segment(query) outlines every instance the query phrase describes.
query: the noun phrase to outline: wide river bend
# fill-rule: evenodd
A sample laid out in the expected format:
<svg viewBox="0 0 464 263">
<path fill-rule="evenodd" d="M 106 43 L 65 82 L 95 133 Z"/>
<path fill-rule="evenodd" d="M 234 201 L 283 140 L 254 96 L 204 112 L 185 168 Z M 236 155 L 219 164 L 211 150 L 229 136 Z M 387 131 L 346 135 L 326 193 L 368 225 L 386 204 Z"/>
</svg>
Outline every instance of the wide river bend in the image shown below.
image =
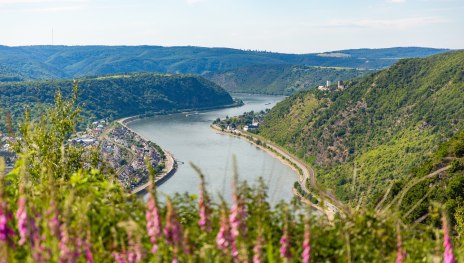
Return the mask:
<svg viewBox="0 0 464 263">
<path fill-rule="evenodd" d="M 230 180 L 233 172 L 232 156 L 236 155 L 239 179 L 254 184 L 259 177 L 263 177 L 269 188 L 269 199 L 272 204 L 282 200 L 290 200 L 292 196 L 292 187 L 297 178 L 296 172 L 269 154 L 244 140 L 227 135 L 219 134 L 209 127 L 216 118 L 222 118 L 239 115 L 246 111 L 260 111 L 271 107 L 285 98 L 281 96 L 247 95 L 234 93 L 234 97 L 244 100 L 245 105 L 240 107 L 208 111 L 195 114 L 172 114 L 137 120 L 129 124 L 129 127 L 146 138 L 158 144 L 164 149 L 172 153 L 179 164 L 177 172 L 168 180 L 158 188 L 160 192 L 171 195 L 177 192 L 187 192 L 196 194 L 198 190 L 199 178 L 195 172 L 189 164 L 190 161 L 200 167 L 205 175 L 208 191 L 215 196 L 219 193 L 228 199 L 231 193 Z"/>
</svg>

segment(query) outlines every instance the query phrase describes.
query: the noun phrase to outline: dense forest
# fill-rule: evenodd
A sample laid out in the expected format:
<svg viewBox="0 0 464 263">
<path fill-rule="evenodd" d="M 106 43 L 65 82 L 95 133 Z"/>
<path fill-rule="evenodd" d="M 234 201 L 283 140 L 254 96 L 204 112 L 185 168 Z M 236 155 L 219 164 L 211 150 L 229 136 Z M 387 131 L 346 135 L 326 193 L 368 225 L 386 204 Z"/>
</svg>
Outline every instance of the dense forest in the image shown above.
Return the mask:
<svg viewBox="0 0 464 263">
<path fill-rule="evenodd" d="M 344 81 L 373 72 L 368 70 L 307 66 L 287 65 L 257 65 L 239 68 L 223 72 L 211 73 L 204 76 L 211 80 L 230 92 L 249 93 L 255 93 L 277 95 L 289 95 L 301 90 L 316 87 L 320 85 L 325 85 L 327 80 L 335 83 L 340 80 Z"/>
<path fill-rule="evenodd" d="M 298 55 L 256 51 L 247 51 L 227 48 L 179 47 L 144 46 L 26 46 L 16 47 L 0 46 L 0 80 L 11 80 L 12 77 L 23 80 L 38 79 L 50 79 L 73 78 L 82 76 L 111 74 L 126 72 L 158 72 L 204 74 L 204 73 L 224 71 L 251 65 L 290 64 L 316 66 L 378 69 L 389 66 L 400 58 L 413 57 L 422 57 L 447 51 L 443 49 L 421 48 L 416 47 L 396 48 L 351 50 Z M 8 78 L 1 78 L 5 73 Z"/>
<path fill-rule="evenodd" d="M 21 81 L 25 79 L 27 79 L 29 78 L 22 73 L 14 70 L 9 67 L 9 66 L 0 64 L 0 83 L 2 82 L 6 82 Z"/>
<path fill-rule="evenodd" d="M 78 79 L 79 91 L 77 103 L 82 107 L 85 122 L 103 118 L 113 119 L 135 115 L 165 111 L 166 112 L 180 110 L 191 110 L 229 105 L 234 102 L 226 91 L 217 85 L 203 78 L 195 76 L 172 74 L 136 73 L 132 74 L 111 75 Z M 36 113 L 53 103 L 57 88 L 61 89 L 65 97 L 71 95 L 73 84 L 73 80 L 12 82 L 0 84 L 0 108 L 1 112 L 0 122 L 3 126 L 6 112 L 10 112 L 14 120 L 18 120 L 23 114 L 26 107 L 32 109 L 32 113 Z"/>
<path fill-rule="evenodd" d="M 388 186 L 389 194 L 380 194 L 374 198 L 375 202 L 381 202 L 385 203 L 396 204 L 402 213 L 404 222 L 431 222 L 430 217 L 430 207 L 435 203 L 440 203 L 450 216 L 451 224 L 461 227 L 464 222 L 461 218 L 464 214 L 464 129 L 445 143 L 439 146 L 437 150 L 424 161 L 413 166 L 408 176 L 394 181 Z"/>
<path fill-rule="evenodd" d="M 392 182 L 407 182 L 414 177 L 414 171 L 420 163 L 427 162 L 433 155 L 439 145 L 449 140 L 464 129 L 464 51 L 458 51 L 433 56 L 428 58 L 404 59 L 389 68 L 374 74 L 347 82 L 345 91 L 324 91 L 312 90 L 297 93 L 274 107 L 266 117 L 259 130 L 260 134 L 285 147 L 317 168 L 317 177 L 322 184 L 333 189 L 340 198 L 354 202 L 362 195 L 366 203 L 374 204 Z"/>
</svg>

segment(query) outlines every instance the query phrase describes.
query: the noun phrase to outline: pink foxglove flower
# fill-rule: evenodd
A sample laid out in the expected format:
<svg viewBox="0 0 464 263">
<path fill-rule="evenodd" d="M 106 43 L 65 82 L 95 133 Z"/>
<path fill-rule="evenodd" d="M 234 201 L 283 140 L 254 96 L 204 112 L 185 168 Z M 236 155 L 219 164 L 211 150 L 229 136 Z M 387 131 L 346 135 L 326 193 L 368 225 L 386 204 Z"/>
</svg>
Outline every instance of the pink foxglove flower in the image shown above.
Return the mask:
<svg viewBox="0 0 464 263">
<path fill-rule="evenodd" d="M 200 173 L 199 172 L 200 178 L 200 187 L 199 208 L 199 217 L 200 215 L 199 224 L 200 228 L 204 231 L 209 232 L 211 231 L 211 224 L 209 218 L 210 207 L 208 194 L 207 194 L 205 185 L 204 176 Z"/>
<path fill-rule="evenodd" d="M 219 249 L 225 253 L 227 253 L 228 249 L 230 245 L 230 229 L 228 217 L 227 212 L 227 208 L 226 210 L 225 205 L 222 210 L 220 222 L 220 228 L 218 233 L 216 237 L 216 244 Z"/>
<path fill-rule="evenodd" d="M 134 251 L 128 251 L 127 256 L 127 261 L 128 263 L 132 263 L 136 262 L 136 253 L 135 255 Z"/>
<path fill-rule="evenodd" d="M 175 246 L 180 245 L 182 242 L 182 231 L 181 226 L 177 219 L 177 216 L 175 210 L 172 205 L 171 201 L 168 197 L 166 207 L 167 205 L 166 224 L 164 228 L 164 235 L 168 244 Z"/>
<path fill-rule="evenodd" d="M 12 240 L 13 235 L 14 237 L 14 232 L 12 228 L 9 226 L 9 222 L 13 221 L 12 220 L 12 216 L 10 212 L 8 210 L 7 202 L 6 202 L 2 200 L 2 196 L 0 196 L 0 244 L 5 243 L 11 246 L 13 245 Z"/>
<path fill-rule="evenodd" d="M 446 263 L 456 263 L 455 257 L 454 257 L 452 245 L 451 240 L 449 233 L 448 225 L 445 214 L 442 217 L 443 228 L 444 236 L 444 240 L 443 244 L 444 248 L 444 253 L 443 262 Z"/>
<path fill-rule="evenodd" d="M 73 251 L 71 241 L 69 235 L 68 229 L 65 223 L 62 223 L 60 227 L 60 238 L 59 247 L 60 251 L 59 262 L 62 263 L 69 262 L 73 262 L 76 256 L 75 253 L 77 251 Z"/>
<path fill-rule="evenodd" d="M 115 252 L 117 251 L 112 252 L 112 256 L 113 256 L 115 262 L 120 263 L 131 263 L 140 262 L 142 258 L 141 252 L 139 253 L 141 250 L 141 247 L 137 247 L 137 244 L 134 244 L 127 252 L 124 250 L 121 252 Z"/>
<path fill-rule="evenodd" d="M 142 246 L 139 241 L 136 241 L 130 232 L 129 234 L 128 232 L 129 250 L 127 253 L 127 262 L 130 263 L 140 262 L 142 258 Z"/>
<path fill-rule="evenodd" d="M 290 249 L 290 243 L 288 231 L 288 227 L 286 226 L 285 225 L 283 232 L 283 234 L 280 240 L 280 246 L 281 244 L 280 250 L 280 254 L 282 258 L 288 260 L 286 261 L 290 261 L 291 257 L 292 257 Z"/>
<path fill-rule="evenodd" d="M 93 263 L 93 256 L 91 242 L 91 232 L 92 231 L 88 230 L 87 231 L 86 241 L 85 241 L 83 246 L 84 248 L 84 253 L 86 261 L 86 263 Z"/>
<path fill-rule="evenodd" d="M 184 233 L 183 240 L 183 250 L 184 254 L 189 255 L 192 253 L 192 248 L 189 236 L 189 232 L 187 229 Z"/>
<path fill-rule="evenodd" d="M 7 263 L 9 256 L 9 252 L 8 247 L 14 248 L 14 244 L 13 237 L 16 234 L 11 226 L 11 223 L 13 219 L 12 213 L 8 210 L 8 203 L 4 200 L 3 187 L 4 183 L 3 179 L 0 174 L 0 249 L 3 253 L 0 257 L 0 263 Z"/>
<path fill-rule="evenodd" d="M 47 212 L 50 218 L 51 217 L 48 222 L 48 226 L 50 230 L 51 233 L 57 237 L 59 237 L 60 233 L 60 226 L 59 215 L 58 210 L 56 204 L 54 200 L 53 199 L 50 203 L 50 206 Z"/>
<path fill-rule="evenodd" d="M 18 230 L 20 238 L 18 242 L 19 245 L 24 245 L 27 240 L 28 236 L 28 218 L 26 204 L 26 198 L 23 196 L 21 196 L 18 201 L 18 209 L 16 213 L 16 218 L 18 226 Z"/>
<path fill-rule="evenodd" d="M 27 200 L 25 196 L 21 195 L 18 201 L 18 209 L 16 213 L 16 217 L 18 226 L 18 230 L 20 238 L 18 244 L 22 246 L 28 242 L 32 245 L 32 256 L 35 262 L 44 262 L 43 254 L 45 253 L 45 249 L 42 244 L 42 238 L 39 232 L 39 230 L 33 218 L 29 217 L 27 210 Z"/>
<path fill-rule="evenodd" d="M 245 208 L 243 202 L 237 192 L 237 178 L 234 178 L 233 183 L 232 199 L 233 203 L 231 208 L 230 221 L 231 253 L 234 261 L 239 261 L 238 242 L 238 236 L 246 236 L 246 223 L 245 221 L 246 217 L 246 213 Z"/>
<path fill-rule="evenodd" d="M 164 236 L 167 244 L 173 247 L 173 257 L 172 262 L 177 262 L 177 256 L 179 249 L 183 244 L 183 239 L 182 228 L 177 218 L 176 212 L 169 198 L 168 197 L 166 205 L 167 209 L 166 217 L 166 221 L 164 229 Z"/>
<path fill-rule="evenodd" d="M 239 210 L 237 206 L 233 204 L 231 211 L 230 217 L 231 235 L 230 234 L 231 240 L 231 254 L 234 260 L 238 260 L 238 256 L 239 256 L 237 245 L 238 241 L 238 237 L 240 234 L 239 230 L 240 228 L 240 218 L 238 210 Z"/>
<path fill-rule="evenodd" d="M 149 237 L 152 244 L 152 248 L 151 251 L 154 255 L 156 253 L 158 248 L 157 245 L 157 241 L 161 234 L 161 223 L 156 194 L 157 193 L 152 190 L 151 189 L 147 204 L 146 219 L 146 226 Z M 149 187 L 153 189 L 153 186 Z"/>
<path fill-rule="evenodd" d="M 261 231 L 262 230 L 258 231 L 258 234 L 255 245 L 253 248 L 253 263 L 259 263 L 263 262 L 263 239 Z"/>
<path fill-rule="evenodd" d="M 85 262 L 88 263 L 93 263 L 93 255 L 91 249 L 90 241 L 89 236 L 90 236 L 89 231 L 88 231 L 86 240 L 80 237 L 77 237 L 74 241 L 75 247 L 74 252 L 70 260 L 69 258 L 68 262 L 72 262 L 79 258 L 82 253 L 85 258 Z"/>
<path fill-rule="evenodd" d="M 93 263 L 93 256 L 90 245 L 86 242 L 84 250 L 85 255 L 86 263 Z"/>
<path fill-rule="evenodd" d="M 142 259 L 142 244 L 140 242 L 136 242 L 133 249 L 134 249 L 135 257 L 135 262 L 140 262 Z"/>
<path fill-rule="evenodd" d="M 404 261 L 405 253 L 405 252 L 402 247 L 402 242 L 400 233 L 400 229 L 398 225 L 397 230 L 397 252 L 396 263 L 402 263 Z"/>
<path fill-rule="evenodd" d="M 115 262 L 118 263 L 128 263 L 126 259 L 126 253 L 124 252 L 113 252 L 112 254 Z"/>
<path fill-rule="evenodd" d="M 30 234 L 32 249 L 32 257 L 35 263 L 47 262 L 48 252 L 44 246 L 43 241 L 45 241 L 46 237 L 45 235 L 41 235 L 38 227 L 34 219 L 29 217 Z M 40 221 L 40 216 L 36 216 L 37 221 Z"/>
<path fill-rule="evenodd" d="M 303 244 L 302 261 L 304 263 L 309 263 L 310 261 L 311 250 L 310 241 L 311 234 L 310 231 L 310 227 L 309 223 L 306 223 L 305 225 L 304 238 Z"/>
</svg>

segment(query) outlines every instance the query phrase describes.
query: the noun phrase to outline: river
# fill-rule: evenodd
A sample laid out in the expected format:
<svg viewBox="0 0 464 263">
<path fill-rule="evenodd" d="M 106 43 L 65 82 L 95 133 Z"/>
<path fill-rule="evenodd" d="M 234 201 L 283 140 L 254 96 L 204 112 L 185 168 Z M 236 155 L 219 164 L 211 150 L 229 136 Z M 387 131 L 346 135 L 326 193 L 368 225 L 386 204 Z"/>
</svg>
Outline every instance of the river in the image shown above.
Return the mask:
<svg viewBox="0 0 464 263">
<path fill-rule="evenodd" d="M 220 194 L 226 197 L 230 197 L 230 181 L 233 171 L 232 157 L 236 155 L 239 179 L 248 181 L 251 185 L 255 183 L 259 177 L 263 178 L 269 188 L 269 201 L 274 204 L 281 200 L 290 200 L 292 196 L 292 187 L 297 178 L 296 172 L 259 148 L 242 139 L 216 133 L 209 125 L 217 118 L 222 118 L 239 115 L 246 111 L 259 111 L 272 107 L 285 97 L 279 96 L 249 95 L 235 94 L 234 97 L 242 99 L 246 105 L 239 107 L 208 111 L 195 114 L 176 114 L 159 116 L 138 120 L 130 123 L 129 127 L 148 139 L 158 144 L 164 149 L 172 153 L 179 164 L 177 172 L 167 181 L 159 187 L 159 191 L 172 196 L 176 192 L 182 193 L 187 192 L 196 194 L 198 190 L 199 178 L 195 172 L 189 164 L 190 161 L 200 167 L 205 175 L 208 191 L 214 195 Z"/>
</svg>

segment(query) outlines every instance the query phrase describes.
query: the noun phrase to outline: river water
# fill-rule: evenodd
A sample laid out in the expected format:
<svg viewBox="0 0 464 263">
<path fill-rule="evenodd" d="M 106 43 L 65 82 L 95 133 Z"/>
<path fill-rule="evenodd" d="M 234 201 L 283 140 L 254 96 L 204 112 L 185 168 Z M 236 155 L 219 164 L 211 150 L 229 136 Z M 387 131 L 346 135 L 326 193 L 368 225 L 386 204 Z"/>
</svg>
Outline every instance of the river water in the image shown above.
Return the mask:
<svg viewBox="0 0 464 263">
<path fill-rule="evenodd" d="M 160 192 L 171 195 L 177 192 L 182 193 L 186 192 L 197 194 L 199 187 L 199 178 L 188 162 L 191 162 L 199 166 L 205 175 L 208 191 L 214 195 L 220 194 L 229 199 L 230 195 L 230 179 L 233 173 L 233 156 L 236 156 L 239 179 L 248 181 L 251 185 L 255 183 L 259 177 L 263 178 L 269 188 L 269 202 L 275 203 L 281 200 L 290 200 L 292 196 L 292 187 L 297 178 L 296 172 L 273 157 L 245 140 L 226 135 L 219 134 L 209 127 L 216 118 L 222 118 L 239 115 L 246 111 L 259 111 L 272 107 L 278 102 L 285 98 L 280 96 L 245 95 L 237 94 L 233 96 L 243 100 L 245 105 L 240 107 L 208 111 L 197 114 L 173 114 L 138 120 L 128 126 L 146 138 L 156 143 L 166 150 L 172 153 L 179 165 L 177 171 L 172 177 L 159 187 Z"/>
</svg>

